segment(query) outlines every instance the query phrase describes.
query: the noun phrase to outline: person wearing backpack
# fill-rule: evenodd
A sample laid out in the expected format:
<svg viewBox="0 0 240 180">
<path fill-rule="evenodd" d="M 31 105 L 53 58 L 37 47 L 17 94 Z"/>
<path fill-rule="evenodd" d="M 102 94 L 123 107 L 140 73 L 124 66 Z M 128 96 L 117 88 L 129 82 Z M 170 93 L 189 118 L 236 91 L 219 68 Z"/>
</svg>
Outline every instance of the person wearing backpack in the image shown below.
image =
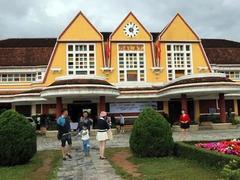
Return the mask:
<svg viewBox="0 0 240 180">
<path fill-rule="evenodd" d="M 67 109 L 63 109 L 61 112 L 61 116 L 57 118 L 58 134 L 58 139 L 61 140 L 61 148 L 63 159 L 64 160 L 68 159 L 66 158 L 72 159 L 71 153 L 71 149 L 72 143 L 71 134 L 70 119 L 68 117 L 68 113 Z M 66 147 L 66 142 L 68 143 L 68 147 Z"/>
</svg>

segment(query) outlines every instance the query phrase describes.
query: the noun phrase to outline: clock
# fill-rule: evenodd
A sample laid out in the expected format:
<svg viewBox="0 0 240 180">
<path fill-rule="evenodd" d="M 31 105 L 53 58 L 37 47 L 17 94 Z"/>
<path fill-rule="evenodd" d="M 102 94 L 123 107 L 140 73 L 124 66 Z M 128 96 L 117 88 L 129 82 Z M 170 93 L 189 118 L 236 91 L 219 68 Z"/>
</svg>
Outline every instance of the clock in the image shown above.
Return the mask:
<svg viewBox="0 0 240 180">
<path fill-rule="evenodd" d="M 139 32 L 139 27 L 135 24 L 131 22 L 130 22 L 124 26 L 123 30 L 126 36 L 130 37 L 131 38 L 136 36 Z"/>
</svg>

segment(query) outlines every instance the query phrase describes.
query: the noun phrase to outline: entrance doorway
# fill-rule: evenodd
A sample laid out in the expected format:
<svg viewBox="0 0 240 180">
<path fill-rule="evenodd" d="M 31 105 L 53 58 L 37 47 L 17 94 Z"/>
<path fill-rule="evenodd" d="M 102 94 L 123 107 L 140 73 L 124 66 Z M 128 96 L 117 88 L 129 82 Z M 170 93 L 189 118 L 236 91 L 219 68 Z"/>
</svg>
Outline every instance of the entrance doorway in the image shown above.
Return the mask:
<svg viewBox="0 0 240 180">
<path fill-rule="evenodd" d="M 171 123 L 172 124 L 173 124 L 177 122 L 179 122 L 179 118 L 181 114 L 181 101 L 179 100 L 171 100 L 168 102 L 169 108 L 169 119 Z M 187 103 L 188 109 L 188 113 L 192 122 L 194 119 L 194 104 L 193 100 L 188 100 Z"/>
<path fill-rule="evenodd" d="M 82 115 L 84 111 L 88 111 L 89 113 L 90 119 L 91 117 L 94 121 L 96 119 L 97 115 L 97 103 L 80 103 L 78 104 L 68 104 L 68 109 L 69 115 L 71 119 L 73 122 L 77 122 Z"/>
</svg>

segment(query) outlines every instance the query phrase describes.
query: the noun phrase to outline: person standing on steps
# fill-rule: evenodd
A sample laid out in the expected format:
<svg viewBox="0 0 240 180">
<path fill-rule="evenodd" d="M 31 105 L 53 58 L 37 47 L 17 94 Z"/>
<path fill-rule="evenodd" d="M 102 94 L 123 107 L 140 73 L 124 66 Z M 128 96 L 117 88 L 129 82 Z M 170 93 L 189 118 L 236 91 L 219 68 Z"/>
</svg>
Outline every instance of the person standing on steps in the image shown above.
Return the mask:
<svg viewBox="0 0 240 180">
<path fill-rule="evenodd" d="M 98 129 L 96 137 L 97 141 L 99 141 L 99 151 L 100 157 L 98 158 L 102 159 L 106 159 L 106 157 L 104 156 L 106 144 L 106 142 L 109 138 L 108 139 L 108 135 L 107 131 L 109 130 L 109 126 L 107 122 L 107 113 L 104 111 L 103 110 L 100 114 L 99 118 L 97 122 L 97 127 Z"/>
<path fill-rule="evenodd" d="M 121 113 L 120 116 L 120 133 L 124 133 L 125 132 L 124 127 L 125 123 L 125 119 L 123 115 Z"/>
<path fill-rule="evenodd" d="M 183 140 L 186 140 L 187 133 L 190 127 L 190 119 L 189 115 L 184 111 L 186 110 L 182 110 L 182 116 L 181 114 L 179 121 L 180 119 L 180 126 L 182 130 L 182 135 L 180 136 L 183 136 Z"/>
<path fill-rule="evenodd" d="M 58 139 L 61 140 L 61 148 L 63 159 L 64 160 L 68 159 L 66 158 L 72 159 L 71 152 L 72 141 L 71 136 L 71 132 L 70 121 L 68 117 L 68 111 L 65 109 L 64 108 L 61 112 L 61 116 L 57 118 L 58 134 Z M 66 141 L 68 144 L 67 148 L 66 146 Z"/>
</svg>

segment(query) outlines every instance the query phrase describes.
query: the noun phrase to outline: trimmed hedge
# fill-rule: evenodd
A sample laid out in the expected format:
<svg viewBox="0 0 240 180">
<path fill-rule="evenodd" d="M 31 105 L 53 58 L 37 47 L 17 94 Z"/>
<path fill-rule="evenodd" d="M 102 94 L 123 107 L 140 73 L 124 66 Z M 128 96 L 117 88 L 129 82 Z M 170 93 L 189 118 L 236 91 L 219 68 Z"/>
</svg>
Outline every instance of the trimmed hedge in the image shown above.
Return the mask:
<svg viewBox="0 0 240 180">
<path fill-rule="evenodd" d="M 235 161 L 237 160 L 233 160 L 228 163 L 230 164 L 225 165 L 225 166 L 222 171 L 221 173 L 224 174 L 222 175 L 228 179 L 235 180 L 239 180 L 240 178 L 240 157 L 239 160 Z"/>
<path fill-rule="evenodd" d="M 22 115 L 12 110 L 7 110 L 0 115 L 0 165 L 6 166 L 10 166 L 18 164 L 23 164 L 29 161 L 33 156 L 36 152 L 36 134 L 34 129 L 28 120 Z"/>
<path fill-rule="evenodd" d="M 217 169 L 221 169 L 232 160 L 235 159 L 235 160 L 239 160 L 240 158 L 236 156 L 224 154 L 217 152 L 209 150 L 204 149 L 202 148 L 198 148 L 193 145 L 182 142 L 176 142 L 175 145 L 175 155 L 180 157 L 192 160 L 195 160 L 204 165 L 205 165 L 217 168 Z"/>
<path fill-rule="evenodd" d="M 172 137 L 172 133 L 170 125 L 164 117 L 153 109 L 151 108 L 147 108 L 143 110 L 143 111 L 139 116 L 137 120 L 134 123 L 134 124 L 130 138 L 130 147 L 135 156 L 142 157 L 157 157 L 166 156 L 172 154 L 174 146 L 173 138 Z"/>
</svg>

